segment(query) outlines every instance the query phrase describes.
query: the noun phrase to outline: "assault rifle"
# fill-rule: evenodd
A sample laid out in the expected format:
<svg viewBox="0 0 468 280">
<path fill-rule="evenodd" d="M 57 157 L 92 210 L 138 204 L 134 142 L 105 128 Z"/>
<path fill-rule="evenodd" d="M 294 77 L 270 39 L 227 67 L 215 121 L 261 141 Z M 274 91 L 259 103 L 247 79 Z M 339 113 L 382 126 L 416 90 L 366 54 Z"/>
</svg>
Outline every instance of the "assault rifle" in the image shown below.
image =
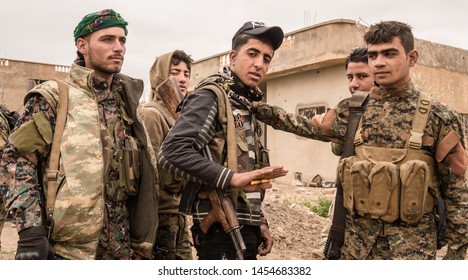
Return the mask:
<svg viewBox="0 0 468 280">
<path fill-rule="evenodd" d="M 200 227 L 203 233 L 207 234 L 209 229 L 213 223 L 218 222 L 221 224 L 225 232 L 229 234 L 232 240 L 236 250 L 236 255 L 238 260 L 243 260 L 246 247 L 240 231 L 240 228 L 236 213 L 230 198 L 226 196 L 218 190 L 214 190 L 209 193 L 208 197 L 211 203 L 211 209 L 207 216 L 200 222 Z"/>
</svg>

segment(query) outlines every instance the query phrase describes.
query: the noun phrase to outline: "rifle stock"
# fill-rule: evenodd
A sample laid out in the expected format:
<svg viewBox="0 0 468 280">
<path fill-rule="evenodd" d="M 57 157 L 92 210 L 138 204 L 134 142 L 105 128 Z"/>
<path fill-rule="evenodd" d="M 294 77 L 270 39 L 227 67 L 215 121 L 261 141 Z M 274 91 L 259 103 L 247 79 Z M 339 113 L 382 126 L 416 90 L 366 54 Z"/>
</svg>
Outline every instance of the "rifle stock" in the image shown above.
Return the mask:
<svg viewBox="0 0 468 280">
<path fill-rule="evenodd" d="M 179 118 L 179 113 L 176 112 L 178 106 L 184 97 L 181 91 L 177 80 L 174 76 L 170 76 L 156 88 L 156 90 L 162 98 L 164 105 L 168 110 L 171 115 L 175 120 Z"/>
<path fill-rule="evenodd" d="M 210 192 L 208 196 L 210 200 L 212 208 L 206 217 L 204 217 L 200 224 L 200 228 L 204 234 L 208 233 L 209 229 L 213 223 L 218 222 L 221 224 L 225 232 L 229 234 L 232 240 L 236 250 L 236 255 L 238 260 L 243 260 L 246 247 L 240 231 L 240 227 L 235 210 L 231 201 L 228 197 L 220 195 L 217 190 L 213 190 L 215 191 Z"/>
</svg>

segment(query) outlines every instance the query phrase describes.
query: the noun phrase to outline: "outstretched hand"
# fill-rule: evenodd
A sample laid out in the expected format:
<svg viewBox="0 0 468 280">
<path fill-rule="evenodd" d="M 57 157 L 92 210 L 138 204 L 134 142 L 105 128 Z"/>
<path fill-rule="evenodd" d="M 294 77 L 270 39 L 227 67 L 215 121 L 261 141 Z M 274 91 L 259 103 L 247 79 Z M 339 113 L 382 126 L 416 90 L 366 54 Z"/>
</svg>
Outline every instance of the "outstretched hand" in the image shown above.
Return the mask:
<svg viewBox="0 0 468 280">
<path fill-rule="evenodd" d="M 264 167 L 264 168 L 248 172 L 239 173 L 235 173 L 232 178 L 230 186 L 234 187 L 241 188 L 245 191 L 253 191 L 263 189 L 268 189 L 272 187 L 270 180 L 273 179 L 285 176 L 289 172 L 282 166 L 273 166 L 269 167 Z"/>
</svg>

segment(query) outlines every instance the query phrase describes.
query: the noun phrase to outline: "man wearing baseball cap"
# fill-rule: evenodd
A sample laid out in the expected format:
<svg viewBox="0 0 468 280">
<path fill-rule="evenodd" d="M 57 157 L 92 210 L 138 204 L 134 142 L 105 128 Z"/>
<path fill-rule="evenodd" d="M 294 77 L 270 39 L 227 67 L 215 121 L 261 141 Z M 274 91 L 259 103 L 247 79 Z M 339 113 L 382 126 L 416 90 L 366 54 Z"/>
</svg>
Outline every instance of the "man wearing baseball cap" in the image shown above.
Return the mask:
<svg viewBox="0 0 468 280">
<path fill-rule="evenodd" d="M 204 79 L 182 103 L 180 116 L 167 136 L 158 155 L 158 164 L 170 172 L 189 181 L 183 191 L 179 211 L 193 215 L 192 235 L 199 259 L 256 259 L 257 255 L 264 256 L 271 252 L 273 242 L 262 206 L 265 190 L 272 187 L 269 180 L 286 175 L 288 171 L 281 166 L 269 166 L 268 157 L 260 142 L 261 131 L 250 110 L 253 101 L 260 101 L 264 95 L 258 86 L 264 80 L 275 52 L 281 45 L 284 35 L 280 27 L 268 27 L 263 23 L 252 21 L 243 24 L 232 38 L 232 49 L 229 54 L 230 65 L 222 68 L 220 72 Z M 222 219 L 213 219 L 217 206 L 216 196 L 222 202 L 224 215 L 237 217 L 238 227 L 234 221 L 222 226 Z M 232 204 L 234 212 L 226 210 L 225 203 Z"/>
<path fill-rule="evenodd" d="M 108 9 L 86 15 L 76 27 L 73 35 L 79 56 L 70 69 L 69 75 L 63 81 L 48 81 L 33 88 L 25 97 L 25 110 L 9 139 L 2 158 L 6 165 L 8 190 L 5 199 L 7 208 L 13 213 L 19 236 L 16 259 L 129 259 L 134 256 L 152 258 L 152 249 L 155 241 L 158 219 L 158 201 L 154 152 L 146 136 L 144 125 L 137 116 L 137 109 L 143 89 L 143 81 L 131 78 L 120 73 L 126 50 L 127 22 L 115 11 Z M 60 106 L 66 106 L 66 121 L 58 121 L 61 115 Z M 54 138 L 60 124 L 64 124 L 63 137 Z M 56 167 L 49 164 L 59 156 L 60 160 Z M 58 184 L 55 191 L 52 183 L 55 179 Z M 57 152 L 51 147 L 59 143 Z M 68 103 L 63 97 L 68 95 Z"/>
</svg>

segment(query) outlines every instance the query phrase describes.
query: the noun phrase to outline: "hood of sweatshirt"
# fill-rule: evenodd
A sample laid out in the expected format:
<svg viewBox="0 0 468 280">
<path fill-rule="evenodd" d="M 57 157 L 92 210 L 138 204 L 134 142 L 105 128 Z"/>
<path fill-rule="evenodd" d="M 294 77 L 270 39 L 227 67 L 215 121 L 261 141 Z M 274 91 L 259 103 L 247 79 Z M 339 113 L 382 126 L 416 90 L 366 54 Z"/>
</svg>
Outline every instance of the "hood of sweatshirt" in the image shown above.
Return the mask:
<svg viewBox="0 0 468 280">
<path fill-rule="evenodd" d="M 171 60 L 174 52 L 173 51 L 162 55 L 156 58 L 153 64 L 150 69 L 150 84 L 151 86 L 150 101 L 156 102 L 163 99 L 160 92 L 158 93 L 156 89 L 160 85 L 170 76 Z"/>
</svg>

